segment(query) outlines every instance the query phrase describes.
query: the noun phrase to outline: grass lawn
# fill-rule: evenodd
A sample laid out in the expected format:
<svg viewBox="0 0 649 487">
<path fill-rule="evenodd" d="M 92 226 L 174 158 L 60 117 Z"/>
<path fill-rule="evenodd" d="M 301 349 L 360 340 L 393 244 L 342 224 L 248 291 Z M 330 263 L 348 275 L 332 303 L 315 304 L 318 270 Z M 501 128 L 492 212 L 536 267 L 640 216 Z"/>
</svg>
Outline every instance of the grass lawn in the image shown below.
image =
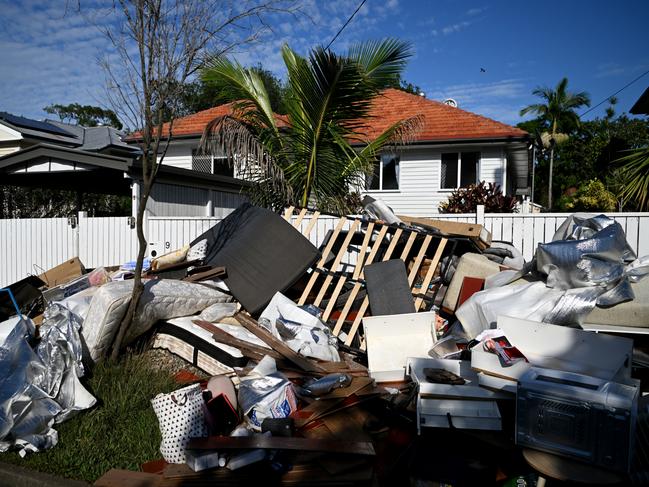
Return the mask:
<svg viewBox="0 0 649 487">
<path fill-rule="evenodd" d="M 159 392 L 170 392 L 180 387 L 174 380 L 170 371 L 163 369 L 155 370 L 142 355 L 125 355 L 116 363 L 106 361 L 94 366 L 90 378 L 84 378 L 85 384 L 98 400 L 98 404 L 92 409 L 81 413 L 66 422 L 54 426 L 59 435 L 59 443 L 52 449 L 29 455 L 23 459 L 15 452 L 0 454 L 0 461 L 8 462 L 32 469 L 65 477 L 93 482 L 111 468 L 138 470 L 140 464 L 160 457 L 159 446 L 161 439 L 157 419 L 149 402 Z"/>
</svg>

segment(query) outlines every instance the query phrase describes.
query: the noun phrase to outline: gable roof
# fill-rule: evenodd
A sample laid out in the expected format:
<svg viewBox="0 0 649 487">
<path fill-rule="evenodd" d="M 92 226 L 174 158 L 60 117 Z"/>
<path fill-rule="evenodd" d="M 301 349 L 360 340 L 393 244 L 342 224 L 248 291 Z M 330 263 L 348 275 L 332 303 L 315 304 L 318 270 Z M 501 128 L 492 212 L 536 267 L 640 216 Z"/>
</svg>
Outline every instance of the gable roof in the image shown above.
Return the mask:
<svg viewBox="0 0 649 487">
<path fill-rule="evenodd" d="M 205 128 L 213 119 L 227 115 L 234 115 L 234 107 L 237 102 L 232 102 L 197 112 L 188 116 L 177 118 L 173 121 L 172 132 L 172 137 L 201 137 Z M 286 116 L 275 114 L 275 119 L 278 126 L 283 127 L 287 125 Z M 127 137 L 126 140 L 131 141 L 141 140 L 142 136 L 141 131 L 137 131 Z M 168 122 L 163 125 L 162 131 L 163 137 L 167 137 L 169 133 L 169 124 Z"/>
<path fill-rule="evenodd" d="M 371 140 L 390 126 L 400 120 L 419 115 L 423 117 L 421 130 L 413 140 L 418 143 L 431 142 L 489 139 L 500 139 L 523 138 L 528 135 L 526 131 L 465 110 L 449 106 L 443 103 L 395 89 L 390 88 L 383 91 L 381 95 L 373 101 L 373 106 L 370 112 L 371 118 L 367 123 L 366 129 L 362 131 L 364 136 Z"/>
<path fill-rule="evenodd" d="M 629 111 L 633 114 L 649 114 L 649 86 L 638 99 Z"/>
<path fill-rule="evenodd" d="M 374 101 L 366 127 L 362 132 L 361 137 L 371 139 L 377 136 L 391 125 L 400 120 L 419 115 L 423 117 L 423 127 L 413 142 L 430 142 L 491 139 L 521 139 L 529 135 L 525 131 L 471 112 L 450 106 L 396 89 L 386 89 Z M 173 137 L 183 138 L 192 137 L 200 137 L 208 123 L 219 116 L 232 115 L 235 102 L 231 102 L 208 109 L 174 120 L 172 129 Z M 275 114 L 276 122 L 281 127 L 289 125 L 287 117 Z M 141 132 L 135 132 L 125 139 L 131 142 L 141 139 Z M 164 123 L 162 134 L 168 136 L 169 124 Z"/>
<path fill-rule="evenodd" d="M 132 153 L 136 149 L 122 141 L 120 132 L 116 129 L 108 126 L 88 127 L 51 120 L 40 121 L 0 111 L 0 124 L 10 128 L 18 132 L 24 137 L 50 143 L 57 143 L 63 146 L 92 151 L 100 151 L 109 147 L 118 148 Z"/>
</svg>

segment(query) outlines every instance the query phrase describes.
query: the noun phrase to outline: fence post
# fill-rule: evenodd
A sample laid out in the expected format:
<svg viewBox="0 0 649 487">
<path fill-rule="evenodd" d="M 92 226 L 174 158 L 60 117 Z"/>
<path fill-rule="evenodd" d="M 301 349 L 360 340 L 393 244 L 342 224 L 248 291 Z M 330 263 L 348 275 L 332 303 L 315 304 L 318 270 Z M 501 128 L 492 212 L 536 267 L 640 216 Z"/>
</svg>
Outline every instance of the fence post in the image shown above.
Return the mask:
<svg viewBox="0 0 649 487">
<path fill-rule="evenodd" d="M 78 220 L 74 235 L 74 240 L 75 256 L 80 257 L 80 249 L 82 245 L 87 245 L 87 242 L 81 242 L 81 229 L 82 225 L 86 225 L 87 213 L 86 211 L 78 211 Z"/>
<path fill-rule="evenodd" d="M 484 205 L 477 205 L 476 210 L 476 224 L 484 225 L 485 219 L 485 209 Z"/>
</svg>

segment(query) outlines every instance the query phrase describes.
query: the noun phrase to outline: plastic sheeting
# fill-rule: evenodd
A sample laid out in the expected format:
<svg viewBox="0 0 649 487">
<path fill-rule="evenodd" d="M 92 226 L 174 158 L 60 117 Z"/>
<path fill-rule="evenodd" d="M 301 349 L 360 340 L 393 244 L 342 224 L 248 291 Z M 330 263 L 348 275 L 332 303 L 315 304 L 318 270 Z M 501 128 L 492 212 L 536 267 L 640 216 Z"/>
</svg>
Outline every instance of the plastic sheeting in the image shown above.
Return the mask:
<svg viewBox="0 0 649 487">
<path fill-rule="evenodd" d="M 19 449 L 20 455 L 53 447 L 58 441 L 57 433 L 52 426 L 69 418 L 78 411 L 91 407 L 97 402 L 78 380 L 84 373 L 80 335 L 80 319 L 61 304 L 54 304 L 46 309 L 43 323 L 40 328 L 41 339 L 37 346 L 32 347 L 33 335 L 33 324 L 26 318 L 17 321 L 14 327 L 0 347 L 0 451 L 6 451 L 13 446 Z"/>
<path fill-rule="evenodd" d="M 284 341 L 292 350 L 305 356 L 328 361 L 341 361 L 336 345 L 338 339 L 332 335 L 330 330 L 319 318 L 308 311 L 299 307 L 292 300 L 277 292 L 259 318 L 259 324 L 265 327 L 277 338 Z"/>
<path fill-rule="evenodd" d="M 457 310 L 456 314 L 468 336 L 472 338 L 485 329 L 494 326 L 496 318 L 500 314 L 560 325 L 579 326 L 596 305 L 607 307 L 634 299 L 634 294 L 629 283 L 638 281 L 649 274 L 649 255 L 638 259 L 628 244 L 622 227 L 612 219 L 603 215 L 594 216 L 575 214 L 568 218 L 557 231 L 552 242 L 538 245 L 536 256 L 536 270 L 547 277 L 545 283 L 541 282 L 525 285 L 506 285 L 533 270 L 529 264 L 522 271 L 504 271 L 487 280 L 486 290 L 475 294 Z"/>
</svg>

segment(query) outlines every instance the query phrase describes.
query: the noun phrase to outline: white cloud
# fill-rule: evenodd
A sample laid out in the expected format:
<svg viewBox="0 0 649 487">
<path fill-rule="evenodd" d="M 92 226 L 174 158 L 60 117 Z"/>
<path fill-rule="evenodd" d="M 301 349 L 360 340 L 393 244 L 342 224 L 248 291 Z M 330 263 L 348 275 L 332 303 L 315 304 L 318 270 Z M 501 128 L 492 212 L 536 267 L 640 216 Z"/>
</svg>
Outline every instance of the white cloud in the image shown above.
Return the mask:
<svg viewBox="0 0 649 487">
<path fill-rule="evenodd" d="M 460 31 L 471 25 L 471 22 L 466 21 L 462 21 L 457 23 L 446 26 L 441 29 L 442 34 L 447 35 Z"/>
<path fill-rule="evenodd" d="M 522 120 L 519 115 L 520 108 L 526 105 L 529 98 L 530 89 L 523 79 L 505 79 L 487 83 L 468 83 L 452 85 L 442 87 L 438 86 L 426 90 L 428 98 L 441 101 L 447 98 L 452 98 L 456 100 L 460 108 L 507 123 L 517 123 Z"/>
<path fill-rule="evenodd" d="M 473 8 L 469 9 L 466 13 L 466 15 L 471 16 L 475 16 L 480 14 L 486 11 L 486 7 L 482 7 L 484 8 Z"/>
</svg>

